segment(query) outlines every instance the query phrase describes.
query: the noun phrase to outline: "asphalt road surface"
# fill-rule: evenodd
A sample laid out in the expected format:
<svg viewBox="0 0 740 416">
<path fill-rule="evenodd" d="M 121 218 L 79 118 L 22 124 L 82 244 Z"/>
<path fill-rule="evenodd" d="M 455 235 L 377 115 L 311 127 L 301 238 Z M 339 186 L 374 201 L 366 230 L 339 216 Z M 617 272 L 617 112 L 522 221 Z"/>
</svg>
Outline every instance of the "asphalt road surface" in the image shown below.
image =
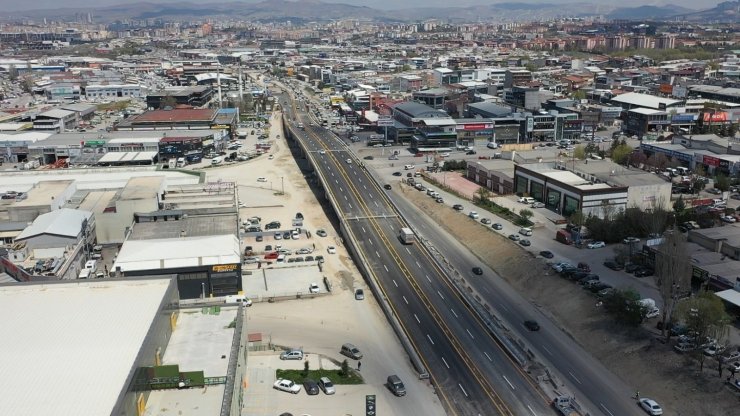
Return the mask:
<svg viewBox="0 0 740 416">
<path fill-rule="evenodd" d="M 378 187 L 362 165 L 362 161 L 355 159 L 342 142 L 323 128 L 313 125 L 313 121 L 302 112 L 284 108 L 287 120 L 317 169 L 326 181 L 327 191 L 338 204 L 339 216 L 344 219 L 347 230 L 358 242 L 365 261 L 373 271 L 379 282 L 383 295 L 387 299 L 430 373 L 441 400 L 450 414 L 463 415 L 539 415 L 554 414 L 548 398 L 539 391 L 528 376 L 510 359 L 457 294 L 428 252 L 417 244 L 403 245 L 398 238 L 399 229 L 407 226 L 389 203 L 384 190 Z M 288 98 L 279 94 L 278 99 L 283 102 Z M 304 124 L 304 130 L 297 127 L 299 122 Z"/>
</svg>

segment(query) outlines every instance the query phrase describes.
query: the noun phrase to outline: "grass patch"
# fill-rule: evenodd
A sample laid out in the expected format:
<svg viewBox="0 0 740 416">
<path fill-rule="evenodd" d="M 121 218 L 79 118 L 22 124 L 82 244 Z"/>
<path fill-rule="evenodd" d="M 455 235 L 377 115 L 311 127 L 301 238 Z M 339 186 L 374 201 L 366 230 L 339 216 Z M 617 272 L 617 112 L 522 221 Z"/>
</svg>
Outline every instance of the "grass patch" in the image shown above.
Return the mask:
<svg viewBox="0 0 740 416">
<path fill-rule="evenodd" d="M 130 105 L 130 100 L 125 100 L 121 101 L 115 101 L 113 102 L 100 104 L 96 106 L 96 111 L 121 111 L 126 109 Z"/>
<path fill-rule="evenodd" d="M 276 377 L 291 380 L 297 383 L 301 383 L 307 378 L 317 381 L 322 377 L 329 377 L 333 383 L 337 385 L 364 384 L 364 381 L 360 375 L 354 370 L 350 370 L 348 375 L 346 377 L 340 375 L 341 369 L 333 370 L 320 369 L 316 370 L 309 370 L 307 375 L 302 369 L 290 370 L 277 369 L 276 372 Z"/>
</svg>

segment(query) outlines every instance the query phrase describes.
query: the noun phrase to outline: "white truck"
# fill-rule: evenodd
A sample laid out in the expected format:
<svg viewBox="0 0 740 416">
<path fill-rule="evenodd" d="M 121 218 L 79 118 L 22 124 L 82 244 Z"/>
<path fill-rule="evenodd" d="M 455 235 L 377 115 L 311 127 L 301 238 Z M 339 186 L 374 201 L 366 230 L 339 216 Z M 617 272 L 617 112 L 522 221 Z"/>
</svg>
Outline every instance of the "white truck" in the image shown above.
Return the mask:
<svg viewBox="0 0 740 416">
<path fill-rule="evenodd" d="M 413 231 L 409 228 L 401 228 L 399 233 L 399 237 L 400 241 L 404 244 L 413 244 L 415 239 Z"/>
</svg>

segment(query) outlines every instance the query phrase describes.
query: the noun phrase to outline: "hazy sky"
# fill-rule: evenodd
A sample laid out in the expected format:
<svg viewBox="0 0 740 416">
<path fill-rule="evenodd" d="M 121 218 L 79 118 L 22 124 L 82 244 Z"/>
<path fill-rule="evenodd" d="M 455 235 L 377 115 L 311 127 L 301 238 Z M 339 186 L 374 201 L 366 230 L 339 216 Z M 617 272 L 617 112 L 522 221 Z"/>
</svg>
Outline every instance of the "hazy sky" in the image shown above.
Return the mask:
<svg viewBox="0 0 740 416">
<path fill-rule="evenodd" d="M 168 0 L 97 0 L 93 1 L 87 0 L 26 0 L 22 1 L 12 0 L 0 0 L 0 9 L 10 11 L 70 7 L 81 8 L 102 7 L 110 5 L 140 2 L 150 2 L 154 3 L 175 2 Z M 500 0 L 496 1 L 476 0 L 457 0 L 451 3 L 447 0 L 376 0 L 372 1 L 362 0 L 330 0 L 326 3 L 341 3 L 366 6 L 381 9 L 390 9 L 409 8 L 419 6 L 433 7 L 437 6 L 446 7 L 453 5 L 463 6 L 504 2 L 514 2 L 518 0 Z M 654 5 L 674 4 L 694 9 L 704 9 L 713 7 L 722 0 L 664 0 L 660 1 L 638 0 L 622 0 L 618 3 L 623 6 Z M 614 4 L 614 0 L 540 0 L 544 3 L 572 3 L 583 2 L 607 4 Z M 256 3 L 262 0 L 190 0 L 194 3 L 201 3 L 235 1 L 242 1 L 246 3 Z M 536 2 L 533 0 L 528 0 L 527 2 Z"/>
</svg>

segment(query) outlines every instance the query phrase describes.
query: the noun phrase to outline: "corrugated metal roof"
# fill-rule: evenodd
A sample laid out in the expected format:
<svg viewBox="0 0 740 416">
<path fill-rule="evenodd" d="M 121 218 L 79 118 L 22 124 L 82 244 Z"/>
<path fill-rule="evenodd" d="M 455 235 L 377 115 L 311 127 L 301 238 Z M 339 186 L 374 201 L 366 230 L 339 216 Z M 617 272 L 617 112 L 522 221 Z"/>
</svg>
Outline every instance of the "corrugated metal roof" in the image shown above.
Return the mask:
<svg viewBox="0 0 740 416">
<path fill-rule="evenodd" d="M 83 221 L 92 217 L 92 213 L 88 211 L 63 208 L 48 213 L 39 215 L 32 224 L 22 231 L 16 239 L 18 241 L 39 235 L 46 234 L 70 237 L 75 237 L 80 234 Z"/>
</svg>

